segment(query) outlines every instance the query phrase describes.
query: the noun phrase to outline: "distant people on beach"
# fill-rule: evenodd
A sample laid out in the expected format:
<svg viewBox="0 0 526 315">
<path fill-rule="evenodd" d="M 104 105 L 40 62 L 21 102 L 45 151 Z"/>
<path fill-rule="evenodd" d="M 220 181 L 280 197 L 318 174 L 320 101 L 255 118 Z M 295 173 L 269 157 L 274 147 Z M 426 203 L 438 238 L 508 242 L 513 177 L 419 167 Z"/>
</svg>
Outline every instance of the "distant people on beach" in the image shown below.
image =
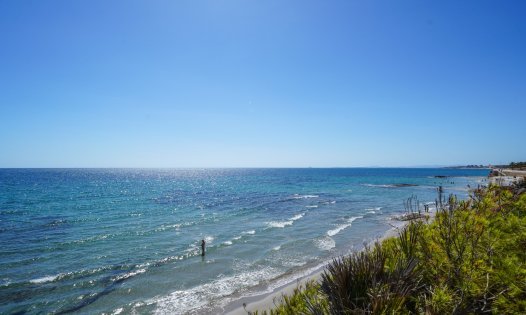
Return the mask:
<svg viewBox="0 0 526 315">
<path fill-rule="evenodd" d="M 206 243 L 204 239 L 201 241 L 201 246 L 202 252 L 201 256 L 205 256 L 205 249 Z"/>
</svg>

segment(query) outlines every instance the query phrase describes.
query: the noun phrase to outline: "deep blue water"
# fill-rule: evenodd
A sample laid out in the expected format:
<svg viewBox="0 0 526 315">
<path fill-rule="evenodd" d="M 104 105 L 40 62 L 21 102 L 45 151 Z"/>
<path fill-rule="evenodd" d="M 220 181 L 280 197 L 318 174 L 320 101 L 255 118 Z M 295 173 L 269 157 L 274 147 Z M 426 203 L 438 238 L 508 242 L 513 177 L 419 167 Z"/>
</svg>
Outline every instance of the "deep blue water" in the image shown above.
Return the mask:
<svg viewBox="0 0 526 315">
<path fill-rule="evenodd" d="M 434 202 L 438 184 L 462 198 L 468 195 L 467 185 L 475 186 L 483 182 L 488 170 L 432 169 L 353 169 L 52 169 L 0 169 L 0 313 L 204 313 L 240 297 L 270 290 L 314 269 L 333 257 L 355 250 L 383 235 L 395 222 L 391 218 L 404 212 L 404 200 L 415 194 L 422 204 Z M 207 241 L 207 255 L 202 259 L 199 245 L 202 238 Z M 401 183 L 418 185 L 409 187 L 394 187 Z M 434 178 L 438 175 L 451 176 L 446 178 Z"/>
</svg>

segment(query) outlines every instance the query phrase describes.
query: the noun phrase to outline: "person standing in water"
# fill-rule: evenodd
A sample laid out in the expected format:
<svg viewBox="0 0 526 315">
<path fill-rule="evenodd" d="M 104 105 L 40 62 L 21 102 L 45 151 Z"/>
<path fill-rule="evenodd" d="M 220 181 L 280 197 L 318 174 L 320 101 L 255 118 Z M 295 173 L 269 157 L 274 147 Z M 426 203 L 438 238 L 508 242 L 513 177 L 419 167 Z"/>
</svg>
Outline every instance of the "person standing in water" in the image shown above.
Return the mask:
<svg viewBox="0 0 526 315">
<path fill-rule="evenodd" d="M 205 247 L 206 243 L 204 239 L 203 239 L 201 243 L 202 253 L 201 257 L 202 256 L 205 256 Z"/>
</svg>

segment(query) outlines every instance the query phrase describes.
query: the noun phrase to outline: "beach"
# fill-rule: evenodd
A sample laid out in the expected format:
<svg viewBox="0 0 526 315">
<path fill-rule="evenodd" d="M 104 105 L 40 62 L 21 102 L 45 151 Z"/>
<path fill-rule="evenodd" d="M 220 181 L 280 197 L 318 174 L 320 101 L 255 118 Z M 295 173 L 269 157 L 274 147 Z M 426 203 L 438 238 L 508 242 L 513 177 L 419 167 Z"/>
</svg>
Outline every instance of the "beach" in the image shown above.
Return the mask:
<svg viewBox="0 0 526 315">
<path fill-rule="evenodd" d="M 493 169 L 490 173 L 489 179 L 490 183 L 497 184 L 503 186 L 509 186 L 525 180 L 526 178 L 526 170 L 505 169 Z"/>
</svg>

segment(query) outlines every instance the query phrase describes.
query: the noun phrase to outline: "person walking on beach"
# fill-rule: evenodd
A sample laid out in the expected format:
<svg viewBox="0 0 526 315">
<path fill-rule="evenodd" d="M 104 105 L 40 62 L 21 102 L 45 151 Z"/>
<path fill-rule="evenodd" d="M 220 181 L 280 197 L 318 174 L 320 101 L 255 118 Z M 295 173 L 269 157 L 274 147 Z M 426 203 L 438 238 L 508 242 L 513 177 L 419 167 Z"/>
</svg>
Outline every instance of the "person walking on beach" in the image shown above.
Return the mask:
<svg viewBox="0 0 526 315">
<path fill-rule="evenodd" d="M 203 239 L 201 243 L 202 255 L 200 256 L 205 256 L 205 249 L 206 243 L 204 239 Z"/>
</svg>

